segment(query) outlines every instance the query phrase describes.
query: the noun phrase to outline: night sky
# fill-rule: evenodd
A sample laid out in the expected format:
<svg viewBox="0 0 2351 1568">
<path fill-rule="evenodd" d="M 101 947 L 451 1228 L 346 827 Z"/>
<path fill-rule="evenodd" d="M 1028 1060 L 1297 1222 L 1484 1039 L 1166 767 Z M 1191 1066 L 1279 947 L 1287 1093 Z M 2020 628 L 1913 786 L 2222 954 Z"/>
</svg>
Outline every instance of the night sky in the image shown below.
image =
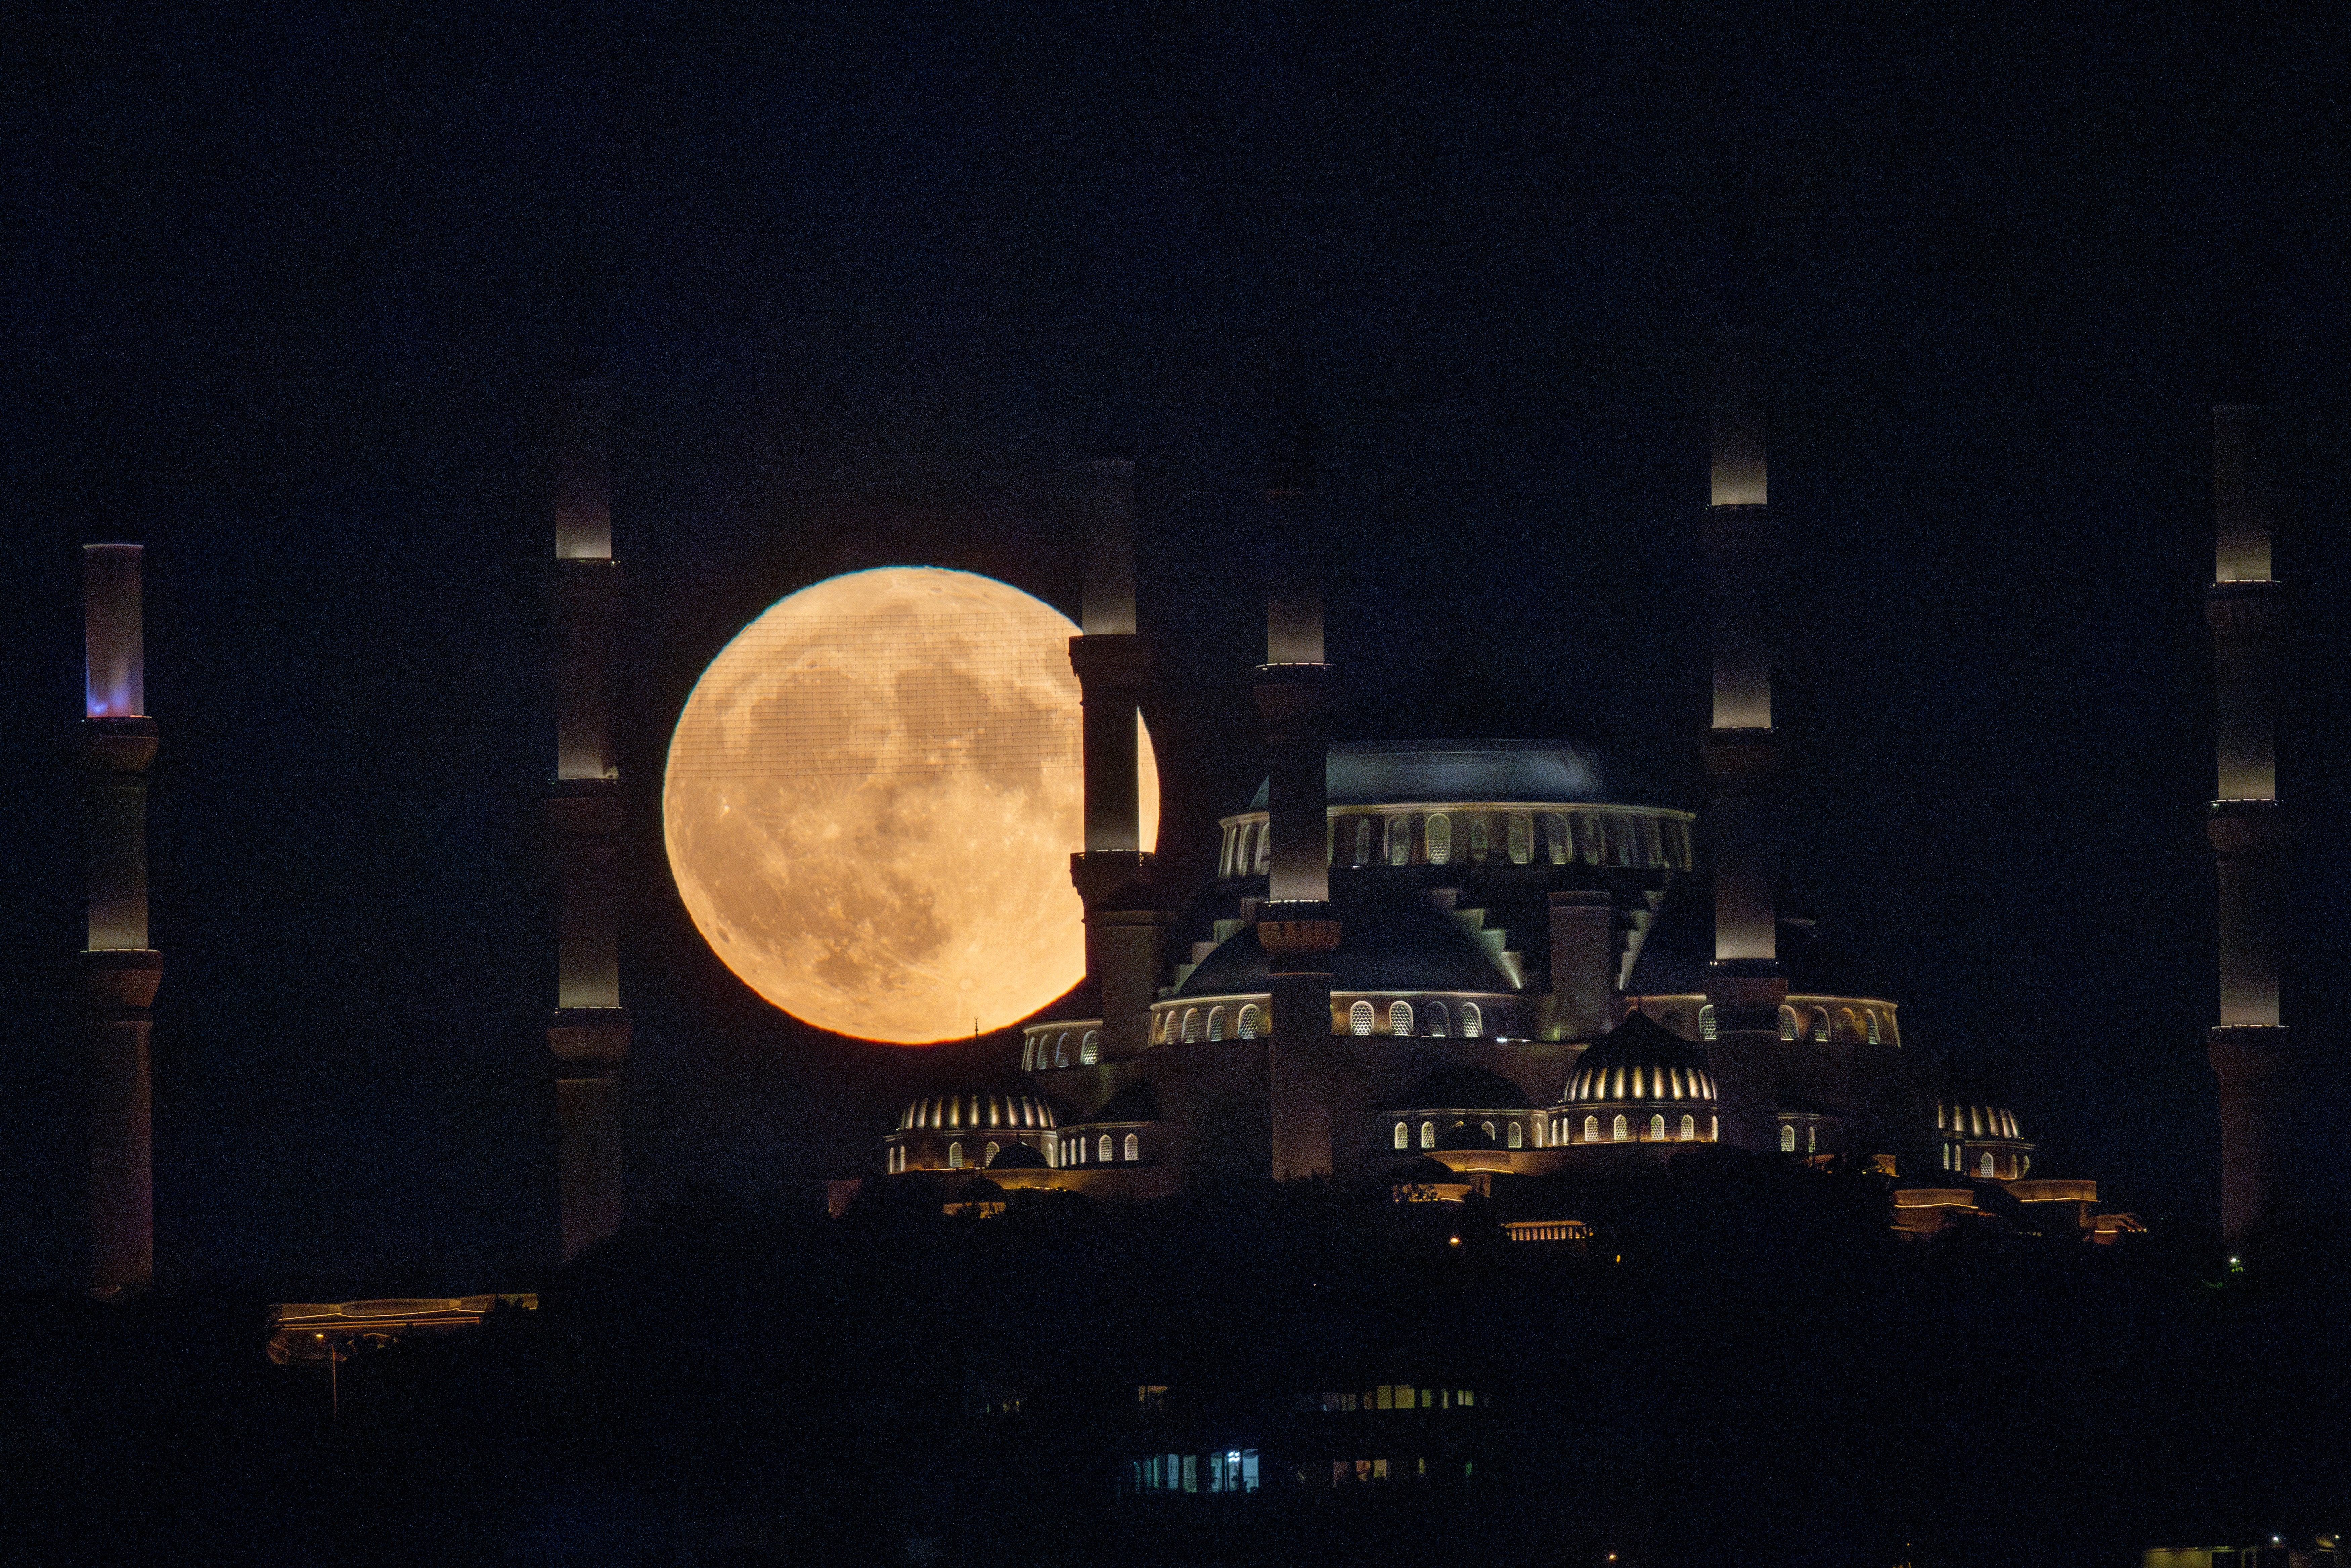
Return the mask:
<svg viewBox="0 0 2351 1568">
<path fill-rule="evenodd" d="M 1532 6 L 1471 16 L 1211 4 L 1160 6 L 578 7 L 569 19 L 324 5 L 144 15 L 57 10 L 7 46 L 5 491 L 9 1021 L 0 1071 L 11 1283 L 57 1279 L 70 1038 L 56 975 L 78 941 L 65 736 L 79 711 L 78 543 L 148 542 L 148 704 L 163 734 L 152 800 L 159 1270 L 185 1281 L 320 1274 L 495 1283 L 546 1248 L 553 1219 L 543 1033 L 553 962 L 534 832 L 551 755 L 546 410 L 563 377 L 602 373 L 617 401 L 615 542 L 631 583 L 623 776 L 634 802 L 632 1202 L 652 1207 L 702 1183 L 778 1201 L 864 1164 L 898 1104 L 953 1056 L 821 1037 L 758 1002 L 705 950 L 667 883 L 655 808 L 667 734 L 701 666 L 767 603 L 835 571 L 907 561 L 984 570 L 1077 612 L 1065 471 L 1106 444 L 1137 455 L 1144 622 L 1168 677 L 1150 716 L 1167 778 L 1166 861 L 1186 886 L 1213 870 L 1215 823 L 1261 776 L 1244 676 L 1261 652 L 1254 478 L 1268 433 L 1304 417 L 1320 434 L 1332 629 L 1353 737 L 1558 737 L 1598 747 L 1631 794 L 1696 807 L 1705 653 L 1695 582 L 1708 358 L 1726 327 L 1763 344 L 1791 587 L 1779 710 L 1791 749 L 1790 894 L 1903 1002 L 1907 1040 L 2017 1105 L 2050 1173 L 2099 1176 L 2112 1201 L 2203 1220 L 2216 1208 L 2218 1134 L 2201 1033 L 2212 1016 L 2208 643 L 2210 403 L 2259 398 L 2291 405 L 2301 487 L 2277 555 L 2305 616 L 2283 788 L 2307 810 L 2299 998 L 2347 990 L 2345 695 L 2324 639 L 2346 609 L 2342 17 L 2312 6 Z M 2310 1082 L 2317 1124 L 2340 1124 L 2346 1083 L 2330 1062 Z M 2351 1190 L 2337 1137 L 2312 1145 L 2315 1187 Z"/>
</svg>

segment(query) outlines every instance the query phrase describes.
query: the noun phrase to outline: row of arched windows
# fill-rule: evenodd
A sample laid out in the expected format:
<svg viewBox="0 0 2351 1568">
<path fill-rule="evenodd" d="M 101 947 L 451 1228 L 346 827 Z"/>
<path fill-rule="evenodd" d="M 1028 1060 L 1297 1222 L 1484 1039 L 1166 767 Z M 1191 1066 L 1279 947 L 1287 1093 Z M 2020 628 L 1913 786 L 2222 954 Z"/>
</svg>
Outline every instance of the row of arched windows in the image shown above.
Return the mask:
<svg viewBox="0 0 2351 1568">
<path fill-rule="evenodd" d="M 1229 1011 L 1226 1006 L 1217 1005 L 1205 1009 L 1165 1009 L 1158 1015 L 1154 1043 L 1217 1041 L 1228 1039 L 1253 1040 L 1263 1037 L 1268 1019 L 1264 1009 L 1253 1003 L 1242 1005 L 1237 1011 Z"/>
<path fill-rule="evenodd" d="M 1625 811 L 1531 812 L 1463 812 L 1457 831 L 1456 812 L 1352 814 L 1331 821 L 1329 858 L 1332 864 L 1403 866 L 1416 862 L 1442 865 L 1462 859 L 1482 864 L 1499 855 L 1514 865 L 1544 860 L 1555 867 L 1576 863 L 1649 869 L 1688 869 L 1692 863 L 1687 822 L 1680 818 Z M 1225 878 L 1263 873 L 1270 870 L 1270 821 L 1257 820 L 1228 825 L 1224 835 L 1219 874 Z"/>
<path fill-rule="evenodd" d="M 1359 999 L 1349 1007 L 1348 1033 L 1366 1038 L 1378 1031 L 1379 1012 L 1372 1002 Z M 1449 1037 L 1452 1020 L 1444 1002 L 1426 1002 L 1417 1019 L 1426 1027 L 1417 1031 L 1433 1038 Z M 1386 1010 L 1387 1034 L 1410 1037 L 1416 1033 L 1416 1014 L 1412 1003 L 1397 1000 L 1389 1004 Z M 1481 1009 L 1476 1003 L 1460 1003 L 1461 1035 L 1465 1038 L 1481 1038 L 1483 1020 Z"/>
<path fill-rule="evenodd" d="M 1802 1018 L 1795 1008 L 1782 1005 L 1778 1015 L 1780 1039 L 1793 1042 L 1801 1035 L 1814 1042 L 1828 1043 L 1833 1038 L 1865 1042 L 1874 1045 L 1883 1043 L 1886 1030 L 1879 1012 L 1874 1009 L 1840 1009 L 1834 1024 L 1826 1009 L 1815 1007 Z M 1715 1038 L 1709 1032 L 1705 1038 Z"/>
<path fill-rule="evenodd" d="M 1540 1121 L 1525 1124 L 1513 1120 L 1503 1123 L 1499 1134 L 1495 1121 L 1488 1120 L 1479 1124 L 1486 1138 L 1504 1143 L 1507 1147 L 1513 1150 L 1524 1147 L 1531 1129 L 1535 1147 L 1543 1146 L 1543 1124 Z M 1418 1146 L 1424 1150 L 1435 1149 L 1438 1135 L 1437 1124 L 1425 1119 L 1418 1126 Z M 1399 1119 L 1394 1125 L 1393 1147 L 1400 1152 L 1411 1148 L 1412 1135 L 1409 1122 Z"/>
<path fill-rule="evenodd" d="M 1100 1034 L 1098 1030 L 1089 1029 L 1082 1031 L 1062 1030 L 1053 1034 L 1040 1031 L 1030 1037 L 1023 1064 L 1023 1071 L 1040 1071 L 1075 1065 L 1094 1065 L 1099 1060 Z"/>
<path fill-rule="evenodd" d="M 1265 1037 L 1270 1020 L 1265 1009 L 1251 1002 L 1231 1011 L 1226 1005 L 1161 1009 L 1155 1025 L 1154 1043 L 1221 1041 L 1229 1039 L 1254 1040 Z M 1385 1032 L 1397 1036 L 1449 1037 L 1456 1020 L 1450 1009 L 1440 1000 L 1419 1005 L 1397 999 L 1388 1004 L 1384 1011 Z M 1382 1012 L 1372 1001 L 1359 999 L 1349 1006 L 1347 1019 L 1348 1033 L 1368 1037 L 1381 1031 Z M 1484 1017 L 1478 1003 L 1459 1003 L 1458 1028 L 1463 1038 L 1482 1038 Z M 1047 1065 L 1040 1047 L 1038 1065 Z"/>
<path fill-rule="evenodd" d="M 1138 1163 L 1140 1158 L 1140 1137 L 1136 1133 L 1129 1133 L 1117 1142 L 1112 1134 L 1105 1133 L 1093 1139 L 1081 1134 L 1060 1140 L 1057 1163 L 1062 1166 L 1117 1163 L 1113 1150 L 1123 1155 L 1123 1163 Z"/>
<path fill-rule="evenodd" d="M 1562 1144 L 1580 1142 L 1584 1144 L 1668 1141 L 1668 1121 L 1665 1113 L 1652 1113 L 1647 1119 L 1645 1137 L 1635 1138 L 1635 1122 L 1625 1114 L 1614 1114 L 1607 1128 L 1604 1141 L 1602 1119 L 1597 1115 L 1587 1115 L 1582 1119 L 1580 1140 L 1574 1136 L 1578 1127 L 1573 1118 L 1559 1118 L 1552 1123 L 1553 1140 Z M 1681 1114 L 1672 1141 L 1687 1142 L 1699 1140 L 1698 1124 L 1693 1113 Z M 1706 1124 L 1706 1139 L 1713 1142 L 1719 1135 L 1719 1119 L 1710 1113 Z"/>
</svg>

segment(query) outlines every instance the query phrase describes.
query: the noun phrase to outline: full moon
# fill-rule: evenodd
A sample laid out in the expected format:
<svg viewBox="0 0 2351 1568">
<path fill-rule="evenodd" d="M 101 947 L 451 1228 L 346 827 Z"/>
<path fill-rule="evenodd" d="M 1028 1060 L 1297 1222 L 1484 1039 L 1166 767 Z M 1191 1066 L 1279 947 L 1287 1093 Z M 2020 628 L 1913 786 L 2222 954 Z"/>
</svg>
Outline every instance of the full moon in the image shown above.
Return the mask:
<svg viewBox="0 0 2351 1568">
<path fill-rule="evenodd" d="M 1069 855 L 1083 846 L 1080 692 L 1067 650 L 1079 627 L 1040 601 L 986 576 L 931 568 L 888 568 L 833 577 L 780 600 L 739 633 L 706 668 L 687 701 L 670 746 L 663 792 L 666 852 L 676 886 L 696 926 L 728 968 L 766 999 L 800 1019 L 841 1035 L 913 1045 L 958 1037 L 1019 1020 L 1069 989 L 1083 976 L 1082 908 L 1070 878 Z M 1156 841 L 1159 780 L 1147 731 L 1137 723 L 1142 845 Z"/>
</svg>

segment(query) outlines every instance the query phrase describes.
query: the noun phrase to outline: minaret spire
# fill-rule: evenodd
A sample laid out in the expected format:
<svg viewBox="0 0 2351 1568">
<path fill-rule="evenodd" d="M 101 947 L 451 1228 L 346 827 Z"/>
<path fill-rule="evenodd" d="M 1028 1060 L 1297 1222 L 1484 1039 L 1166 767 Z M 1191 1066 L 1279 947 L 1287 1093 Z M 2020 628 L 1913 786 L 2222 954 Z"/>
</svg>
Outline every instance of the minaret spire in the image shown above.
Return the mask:
<svg viewBox="0 0 2351 1568">
<path fill-rule="evenodd" d="M 555 769 L 545 803 L 558 909 L 558 995 L 547 1038 L 556 1067 L 560 1257 L 567 1262 L 615 1232 L 623 1215 L 622 1073 L 632 1036 L 620 986 L 621 844 L 624 813 L 614 737 L 615 643 L 622 587 L 622 569 L 611 553 L 606 388 L 598 381 L 579 381 L 563 389 L 557 431 L 552 587 L 559 625 Z"/>
<path fill-rule="evenodd" d="M 2208 1037 L 2208 1055 L 2218 1079 L 2222 1131 L 2222 1230 L 2233 1241 L 2276 1215 L 2286 1151 L 2287 1091 L 2294 1075 L 2293 1044 L 2280 1011 L 2281 910 L 2288 821 L 2279 800 L 2274 744 L 2279 698 L 2278 664 L 2287 620 L 2283 591 L 2273 573 L 2270 545 L 2279 494 L 2273 465 L 2273 410 L 2256 405 L 2224 405 L 2214 408 L 2215 580 L 2206 598 L 2206 617 L 2215 643 L 2217 790 L 2207 822 L 2217 873 L 2219 1019 Z"/>
</svg>

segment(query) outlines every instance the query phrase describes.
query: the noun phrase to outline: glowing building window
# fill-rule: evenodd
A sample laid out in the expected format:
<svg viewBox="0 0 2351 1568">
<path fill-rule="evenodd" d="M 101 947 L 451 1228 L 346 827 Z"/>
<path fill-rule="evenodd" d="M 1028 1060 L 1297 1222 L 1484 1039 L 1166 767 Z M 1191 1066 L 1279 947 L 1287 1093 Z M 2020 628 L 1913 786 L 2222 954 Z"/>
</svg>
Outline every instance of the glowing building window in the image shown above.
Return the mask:
<svg viewBox="0 0 2351 1568">
<path fill-rule="evenodd" d="M 1255 833 L 1255 846 L 1252 862 L 1254 870 L 1261 873 L 1269 870 L 1270 858 L 1270 822 L 1258 825 Z"/>
<path fill-rule="evenodd" d="M 1447 1036 L 1449 1031 L 1449 1020 L 1447 1008 L 1440 1002 L 1428 1003 L 1427 1033 L 1433 1037 L 1443 1038 Z"/>
<path fill-rule="evenodd" d="M 1246 1005 L 1240 1009 L 1238 1020 L 1238 1038 L 1244 1040 L 1252 1040 L 1259 1037 L 1261 1016 L 1259 1010 L 1254 1004 Z"/>
<path fill-rule="evenodd" d="M 1482 1025 L 1481 1011 L 1476 1003 L 1463 1003 L 1461 1009 L 1462 1033 L 1465 1038 L 1480 1038 Z"/>
<path fill-rule="evenodd" d="M 1865 1027 L 1866 1040 L 1869 1044 L 1875 1045 L 1882 1043 L 1881 1035 L 1881 1027 L 1879 1015 L 1873 1009 L 1865 1013 Z"/>
<path fill-rule="evenodd" d="M 1510 1148 L 1518 1149 L 1523 1146 L 1524 1132 L 1520 1123 L 1512 1120 L 1508 1125 L 1507 1144 Z"/>
<path fill-rule="evenodd" d="M 1837 1037 L 1849 1040 L 1856 1037 L 1860 1032 L 1858 1019 L 1851 1009 L 1844 1009 L 1840 1011 L 1837 1020 Z"/>
<path fill-rule="evenodd" d="M 1798 1035 L 1798 1019 L 1793 1008 L 1783 1006 L 1778 1011 L 1779 1035 L 1783 1041 L 1794 1041 Z"/>
<path fill-rule="evenodd" d="M 1097 1158 L 1102 1163 L 1111 1163 L 1113 1157 L 1113 1142 L 1111 1134 L 1105 1134 L 1100 1136 L 1097 1150 Z"/>
<path fill-rule="evenodd" d="M 1410 1004 L 1401 1001 L 1391 1003 L 1389 1010 L 1389 1028 L 1392 1035 L 1409 1036 L 1413 1033 L 1414 1016 Z"/>
<path fill-rule="evenodd" d="M 992 1166 L 996 1159 L 1001 1152 L 1000 1143 L 991 1140 L 986 1145 L 983 1166 Z"/>
<path fill-rule="evenodd" d="M 1352 863 L 1359 867 L 1367 864 L 1372 858 L 1371 842 L 1371 819 L 1360 816 L 1355 821 L 1353 829 Z"/>
<path fill-rule="evenodd" d="M 1392 866 L 1403 866 L 1410 862 L 1411 824 L 1408 817 L 1389 818 L 1386 823 L 1385 844 L 1387 862 Z"/>
<path fill-rule="evenodd" d="M 1782 1153 L 1793 1153 L 1795 1149 L 1796 1136 L 1795 1130 L 1792 1124 L 1783 1124 L 1780 1130 L 1780 1145 Z"/>
<path fill-rule="evenodd" d="M 1563 865 L 1568 858 L 1567 826 L 1566 819 L 1562 815 L 1551 812 L 1542 819 L 1544 852 L 1549 863 L 1554 866 Z"/>
<path fill-rule="evenodd" d="M 1597 1142 L 1599 1138 L 1599 1123 L 1596 1115 L 1588 1115 L 1584 1120 L 1583 1136 L 1586 1144 Z"/>
<path fill-rule="evenodd" d="M 1395 1124 L 1393 1138 L 1393 1145 L 1395 1149 L 1401 1151 L 1409 1149 L 1409 1135 L 1406 1123 L 1400 1121 Z"/>
<path fill-rule="evenodd" d="M 1056 1037 L 1053 1063 L 1057 1067 L 1066 1067 L 1069 1063 L 1068 1055 L 1069 1035 L 1064 1032 Z"/>
<path fill-rule="evenodd" d="M 1649 1117 L 1647 1137 L 1648 1141 L 1656 1142 L 1664 1140 L 1666 1133 L 1666 1122 L 1662 1113 L 1654 1113 Z"/>
<path fill-rule="evenodd" d="M 1038 1040 L 1032 1036 L 1024 1040 L 1021 1067 L 1024 1071 L 1032 1070 L 1036 1062 Z"/>
<path fill-rule="evenodd" d="M 950 1142 L 948 1152 L 948 1166 L 952 1169 L 959 1169 L 964 1167 L 964 1151 L 960 1140 Z"/>
<path fill-rule="evenodd" d="M 1989 1150 L 1981 1155 L 1979 1162 L 1978 1174 L 1980 1177 L 1990 1178 L 1994 1176 L 1996 1166 L 1994 1155 Z"/>
<path fill-rule="evenodd" d="M 1810 1027 L 1811 1040 L 1815 1042 L 1826 1042 L 1830 1038 L 1830 1022 L 1825 1009 L 1814 1009 L 1811 1016 Z"/>
<path fill-rule="evenodd" d="M 1207 1026 L 1207 1039 L 1211 1041 L 1220 1041 L 1224 1039 L 1225 1013 L 1222 1007 L 1215 1007 L 1208 1011 Z"/>
<path fill-rule="evenodd" d="M 1576 813 L 1572 819 L 1572 828 L 1576 846 L 1575 856 L 1586 864 L 1600 864 L 1604 857 L 1604 846 L 1597 818 L 1590 813 Z"/>
<path fill-rule="evenodd" d="M 1481 864 L 1488 859 L 1489 852 L 1489 837 L 1488 819 L 1482 815 L 1475 815 L 1469 820 L 1469 850 L 1471 862 Z"/>
<path fill-rule="evenodd" d="M 1093 1065 L 1099 1061 L 1100 1036 L 1098 1030 L 1086 1030 L 1081 1042 L 1080 1060 L 1081 1065 Z"/>
<path fill-rule="evenodd" d="M 1629 1141 L 1630 1137 L 1629 1124 L 1626 1117 L 1620 1113 L 1614 1118 L 1612 1132 L 1612 1141 L 1617 1143 Z"/>
<path fill-rule="evenodd" d="M 1490 1142 L 1495 1139 L 1497 1132 L 1496 1124 L 1490 1121 L 1481 1122 L 1481 1130 L 1486 1139 Z"/>
<path fill-rule="evenodd" d="M 1709 1141 L 1719 1141 L 1719 1116 L 1709 1115 L 1708 1137 Z"/>
<path fill-rule="evenodd" d="M 1419 1127 L 1419 1144 L 1421 1148 L 1426 1150 L 1434 1148 L 1437 1134 L 1433 1122 L 1424 1121 Z"/>
<path fill-rule="evenodd" d="M 1680 1119 L 1679 1127 L 1679 1141 L 1687 1142 L 1696 1140 L 1696 1125 L 1694 1116 L 1685 1113 Z"/>
<path fill-rule="evenodd" d="M 1719 1027 L 1717 1010 L 1713 1004 L 1705 1004 L 1699 1009 L 1698 1017 L 1699 1034 L 1702 1040 L 1712 1041 L 1718 1040 Z"/>
<path fill-rule="evenodd" d="M 1425 838 L 1427 860 L 1430 864 L 1443 865 L 1450 861 L 1452 843 L 1450 817 L 1443 813 L 1432 813 L 1426 821 Z"/>
<path fill-rule="evenodd" d="M 1198 1009 L 1187 1009 L 1183 1015 L 1181 1032 L 1182 1040 L 1186 1043 L 1197 1042 L 1200 1038 L 1201 1017 Z"/>
<path fill-rule="evenodd" d="M 1372 1003 L 1360 1000 L 1352 1005 L 1349 1011 L 1350 1033 L 1359 1037 L 1366 1037 L 1374 1032 L 1374 1014 Z"/>
<path fill-rule="evenodd" d="M 1806 1150 L 1808 1154 L 1817 1152 L 1817 1124 L 1808 1124 L 1806 1127 Z"/>
<path fill-rule="evenodd" d="M 1533 829 L 1531 817 L 1524 813 L 1512 813 L 1508 819 L 1507 840 L 1509 860 L 1514 864 L 1528 864 L 1533 859 Z"/>
</svg>

